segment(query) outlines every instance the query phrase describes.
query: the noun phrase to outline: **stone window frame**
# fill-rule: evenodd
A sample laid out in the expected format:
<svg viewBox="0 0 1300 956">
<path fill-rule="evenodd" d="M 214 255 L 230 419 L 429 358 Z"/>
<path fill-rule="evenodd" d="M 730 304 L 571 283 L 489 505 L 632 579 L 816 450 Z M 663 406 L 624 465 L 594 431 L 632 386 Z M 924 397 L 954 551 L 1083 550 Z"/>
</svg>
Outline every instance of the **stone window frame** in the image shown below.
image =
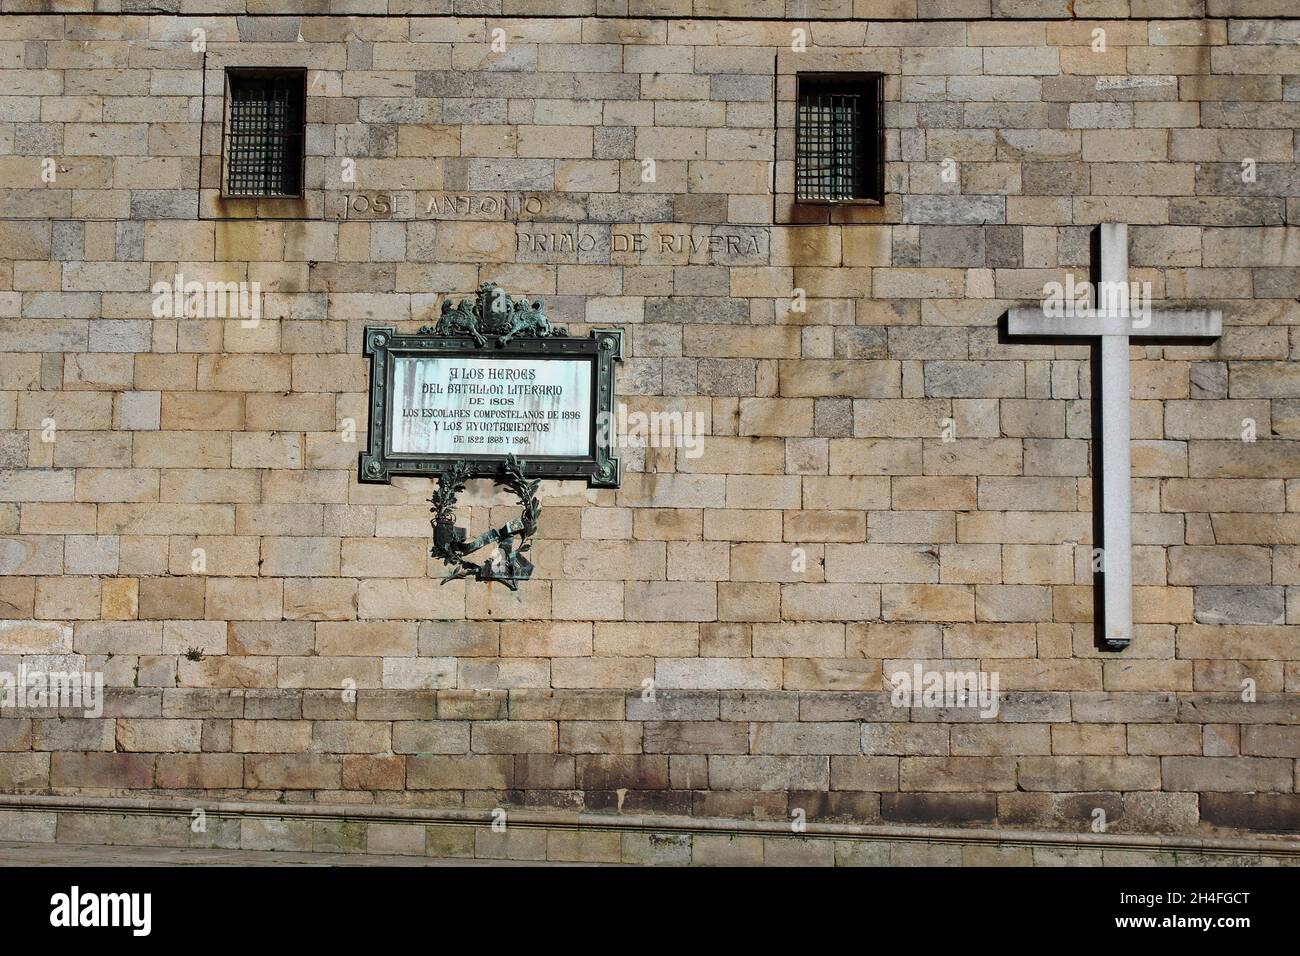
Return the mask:
<svg viewBox="0 0 1300 956">
<path fill-rule="evenodd" d="M 900 130 L 890 125 L 891 112 L 896 112 L 901 96 L 901 78 L 896 54 L 892 59 L 885 49 L 779 51 L 776 62 L 775 142 L 773 224 L 900 223 L 902 210 L 901 193 L 891 189 L 891 164 L 896 163 L 900 152 Z M 879 74 L 881 82 L 881 198 L 837 201 L 800 201 L 796 196 L 795 163 L 798 77 L 802 74 L 832 76 L 837 73 L 856 74 Z"/>
<path fill-rule="evenodd" d="M 213 45 L 204 54 L 204 106 L 200 154 L 199 219 L 323 220 L 325 216 L 324 157 L 312 154 L 313 127 L 319 127 L 326 112 L 325 106 L 331 86 L 309 62 L 310 52 L 296 50 L 268 53 L 266 46 L 255 49 L 240 49 L 237 44 Z M 299 197 L 257 197 L 235 196 L 226 194 L 225 127 L 229 107 L 228 70 L 260 71 L 304 71 L 303 158 Z"/>
</svg>

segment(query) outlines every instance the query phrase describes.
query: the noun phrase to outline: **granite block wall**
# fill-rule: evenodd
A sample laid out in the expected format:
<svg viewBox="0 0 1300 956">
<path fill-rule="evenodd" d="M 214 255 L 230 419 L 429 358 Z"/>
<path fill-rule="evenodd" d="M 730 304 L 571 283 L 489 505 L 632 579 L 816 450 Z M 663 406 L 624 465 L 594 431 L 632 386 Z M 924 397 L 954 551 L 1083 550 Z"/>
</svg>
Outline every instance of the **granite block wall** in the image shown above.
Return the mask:
<svg viewBox="0 0 1300 956">
<path fill-rule="evenodd" d="M 4 1 L 0 42 L 0 670 L 103 674 L 103 714 L 36 706 L 0 707 L 0 791 L 567 810 L 1065 828 L 1142 832 L 1300 829 L 1300 166 L 1300 20 L 1274 0 L 1053 2 L 657 3 L 288 3 L 182 0 L 171 7 Z M 360 485 L 355 466 L 367 415 L 366 324 L 414 330 L 485 280 L 545 302 L 553 322 L 626 330 L 618 399 L 627 411 L 676 416 L 698 440 L 623 446 L 620 489 L 545 482 L 534 580 L 518 589 L 441 578 L 429 551 L 428 480 Z M 1154 304 L 1222 308 L 1225 332 L 1216 343 L 1132 348 L 1136 638 L 1125 652 L 1099 650 L 1093 629 L 1092 356 L 1088 345 L 1010 342 L 999 329 L 1007 308 L 1039 301 L 1049 283 L 1087 278 L 1091 227 L 1106 220 L 1130 223 L 1132 279 L 1149 284 Z M 808 206 L 793 198 L 795 74 L 846 69 L 885 73 L 886 197 L 882 204 Z M 301 200 L 246 200 L 221 196 L 224 69 L 243 65 L 307 68 L 306 187 Z M 999 711 L 895 700 L 893 676 L 921 668 L 997 675 Z M 257 285 L 260 318 L 159 314 L 155 287 L 184 280 Z M 514 500 L 484 483 L 461 497 L 471 535 L 514 516 Z"/>
</svg>

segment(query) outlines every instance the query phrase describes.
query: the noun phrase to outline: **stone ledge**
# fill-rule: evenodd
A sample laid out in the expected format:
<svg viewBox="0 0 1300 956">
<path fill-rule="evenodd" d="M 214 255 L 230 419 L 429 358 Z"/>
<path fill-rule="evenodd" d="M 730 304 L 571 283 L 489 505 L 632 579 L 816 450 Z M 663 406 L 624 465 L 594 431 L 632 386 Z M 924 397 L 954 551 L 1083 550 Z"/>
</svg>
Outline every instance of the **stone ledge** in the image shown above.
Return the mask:
<svg viewBox="0 0 1300 956">
<path fill-rule="evenodd" d="M 1133 14 L 1128 6 L 1108 14 L 1075 13 L 1073 3 L 1066 0 L 1024 0 L 1019 5 L 995 0 L 988 13 L 972 12 L 961 15 L 944 15 L 932 5 L 918 8 L 915 3 L 845 2 L 826 10 L 790 10 L 790 3 L 755 3 L 751 0 L 690 0 L 673 5 L 671 13 L 604 13 L 596 0 L 569 0 L 564 9 L 552 0 L 522 0 L 490 12 L 478 0 L 447 0 L 425 3 L 423 10 L 412 10 L 416 3 L 375 0 L 359 5 L 332 4 L 319 0 L 304 5 L 302 0 L 257 3 L 247 0 L 123 0 L 120 17 L 183 16 L 246 20 L 360 17 L 382 19 L 429 20 L 463 18 L 526 20 L 589 20 L 643 22 L 670 22 L 684 20 L 740 20 L 767 22 L 942 24 L 952 22 L 1000 22 L 1094 20 L 1108 21 L 1193 19 L 1190 13 L 1174 9 Z M 1293 19 L 1292 13 L 1281 13 L 1280 0 L 1210 0 L 1202 18 L 1231 18 Z M 93 16 L 103 12 L 89 0 L 0 0 L 0 13 Z"/>
<path fill-rule="evenodd" d="M 217 803 L 206 807 L 175 800 L 0 795 L 0 841 L 55 844 L 147 846 L 418 856 L 454 859 L 685 865 L 1235 865 L 1300 866 L 1300 840 L 1292 838 L 1234 839 L 1003 830 L 968 830 L 812 823 L 796 835 L 782 822 L 510 811 L 505 830 L 493 830 L 492 810 L 389 808 L 368 806 Z M 195 809 L 203 810 L 204 829 L 194 833 Z"/>
</svg>

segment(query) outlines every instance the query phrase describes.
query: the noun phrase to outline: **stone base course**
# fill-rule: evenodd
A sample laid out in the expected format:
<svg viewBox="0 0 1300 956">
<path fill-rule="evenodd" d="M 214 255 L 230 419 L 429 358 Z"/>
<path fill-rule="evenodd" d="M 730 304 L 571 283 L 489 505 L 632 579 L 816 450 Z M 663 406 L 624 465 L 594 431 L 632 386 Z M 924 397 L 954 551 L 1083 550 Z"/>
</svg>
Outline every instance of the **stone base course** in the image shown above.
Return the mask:
<svg viewBox="0 0 1300 956">
<path fill-rule="evenodd" d="M 235 802 L 200 807 L 177 800 L 0 797 L 0 843 L 158 847 L 426 857 L 444 859 L 655 865 L 880 866 L 1050 866 L 1073 865 L 1128 866 L 1300 866 L 1300 842 L 1288 839 L 1209 839 L 1050 833 L 1010 830 L 968 830 L 811 824 L 800 834 L 781 824 L 719 818 L 706 821 L 650 816 L 609 817 L 600 815 L 510 811 L 503 827 L 493 827 L 493 811 L 439 811 L 320 805 L 289 807 Z M 194 829 L 201 809 L 203 829 Z"/>
<path fill-rule="evenodd" d="M 7 709 L 0 716 L 7 752 L 0 752 L 0 791 L 34 795 L 140 796 L 142 792 L 209 802 L 232 800 L 338 803 L 477 812 L 502 806 L 530 810 L 752 819 L 756 821 L 999 827 L 1080 832 L 1101 821 L 1111 833 L 1300 832 L 1300 796 L 1291 791 L 1298 706 L 1294 695 L 1263 695 L 1249 704 L 1232 694 L 1002 692 L 996 719 L 982 719 L 975 709 L 896 706 L 884 692 L 659 690 L 652 700 L 621 690 L 329 690 L 230 688 L 107 689 L 103 717 Z"/>
</svg>

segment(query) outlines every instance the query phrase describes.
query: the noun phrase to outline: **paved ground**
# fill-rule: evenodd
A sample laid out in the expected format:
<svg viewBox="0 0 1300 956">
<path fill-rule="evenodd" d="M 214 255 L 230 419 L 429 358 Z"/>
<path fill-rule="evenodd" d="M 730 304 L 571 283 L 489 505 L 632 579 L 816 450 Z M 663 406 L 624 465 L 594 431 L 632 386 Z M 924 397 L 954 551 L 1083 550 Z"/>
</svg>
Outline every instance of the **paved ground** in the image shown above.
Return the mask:
<svg viewBox="0 0 1300 956">
<path fill-rule="evenodd" d="M 361 854 L 283 852 L 239 850 L 81 845 L 36 843 L 0 842 L 0 867 L 63 866 L 340 866 L 459 866 L 563 865 L 554 863 L 528 864 L 505 861 L 442 859 Z"/>
</svg>

